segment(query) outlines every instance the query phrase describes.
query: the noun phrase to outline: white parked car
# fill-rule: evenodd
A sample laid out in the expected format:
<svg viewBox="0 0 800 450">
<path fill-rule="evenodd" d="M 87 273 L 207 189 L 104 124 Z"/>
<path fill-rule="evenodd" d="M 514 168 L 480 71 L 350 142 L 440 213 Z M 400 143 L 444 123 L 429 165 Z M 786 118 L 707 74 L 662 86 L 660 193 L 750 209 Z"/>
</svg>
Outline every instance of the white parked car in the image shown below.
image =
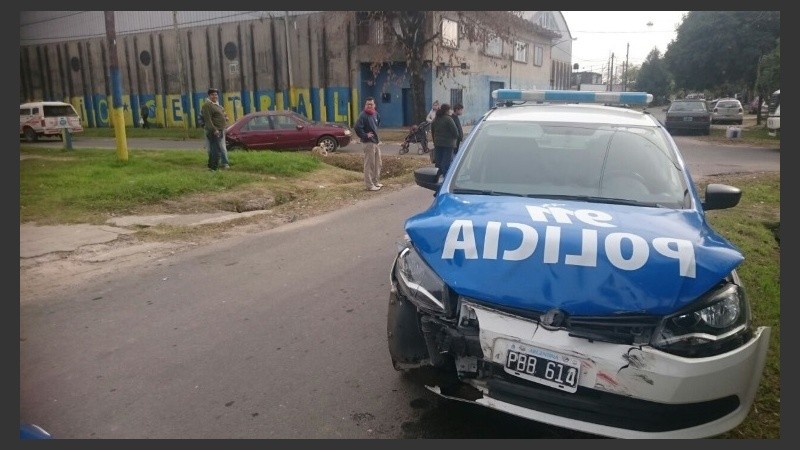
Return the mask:
<svg viewBox="0 0 800 450">
<path fill-rule="evenodd" d="M 67 129 L 72 133 L 83 132 L 80 116 L 71 104 L 57 101 L 39 101 L 20 104 L 20 122 L 19 129 L 20 137 L 29 142 L 35 141 L 42 137 L 60 137 L 63 129 Z"/>
<path fill-rule="evenodd" d="M 780 131 L 780 105 L 778 105 L 773 113 L 770 114 L 767 119 L 767 127 L 769 134 L 773 136 L 777 135 Z"/>
</svg>

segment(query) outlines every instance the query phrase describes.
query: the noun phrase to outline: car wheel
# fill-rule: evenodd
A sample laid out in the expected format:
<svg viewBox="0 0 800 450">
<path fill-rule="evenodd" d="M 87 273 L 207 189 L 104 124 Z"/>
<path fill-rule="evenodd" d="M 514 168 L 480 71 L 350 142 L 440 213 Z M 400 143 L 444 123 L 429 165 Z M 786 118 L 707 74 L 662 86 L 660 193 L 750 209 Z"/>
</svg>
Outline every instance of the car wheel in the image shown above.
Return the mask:
<svg viewBox="0 0 800 450">
<path fill-rule="evenodd" d="M 328 152 L 335 152 L 338 147 L 338 141 L 332 137 L 328 136 L 324 136 L 317 141 L 317 145 L 324 149 Z"/>
<path fill-rule="evenodd" d="M 710 127 L 703 130 L 703 135 L 710 135 Z"/>
<path fill-rule="evenodd" d="M 25 128 L 24 130 L 24 134 L 26 141 L 31 142 L 37 141 L 38 140 L 38 136 L 36 132 L 31 128 Z"/>
</svg>

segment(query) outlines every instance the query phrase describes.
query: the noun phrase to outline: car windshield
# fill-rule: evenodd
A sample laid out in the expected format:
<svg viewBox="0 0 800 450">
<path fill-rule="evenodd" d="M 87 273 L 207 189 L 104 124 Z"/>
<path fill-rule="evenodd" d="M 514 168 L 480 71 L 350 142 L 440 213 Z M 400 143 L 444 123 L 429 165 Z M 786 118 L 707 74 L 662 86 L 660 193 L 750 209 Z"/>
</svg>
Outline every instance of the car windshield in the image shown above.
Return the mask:
<svg viewBox="0 0 800 450">
<path fill-rule="evenodd" d="M 706 111 L 705 103 L 701 102 L 673 102 L 670 108 L 669 107 L 669 112 L 702 111 Z"/>
<path fill-rule="evenodd" d="M 719 108 L 736 108 L 740 107 L 740 105 L 738 101 L 719 101 L 716 106 Z"/>
<path fill-rule="evenodd" d="M 677 157 L 656 128 L 625 127 L 599 124 L 509 122 L 486 122 L 477 130 L 456 169 L 450 188 L 453 193 L 468 193 L 490 195 L 510 195 L 541 198 L 568 199 L 605 203 L 632 204 L 655 207 L 686 208 L 690 206 L 688 193 Z"/>
</svg>

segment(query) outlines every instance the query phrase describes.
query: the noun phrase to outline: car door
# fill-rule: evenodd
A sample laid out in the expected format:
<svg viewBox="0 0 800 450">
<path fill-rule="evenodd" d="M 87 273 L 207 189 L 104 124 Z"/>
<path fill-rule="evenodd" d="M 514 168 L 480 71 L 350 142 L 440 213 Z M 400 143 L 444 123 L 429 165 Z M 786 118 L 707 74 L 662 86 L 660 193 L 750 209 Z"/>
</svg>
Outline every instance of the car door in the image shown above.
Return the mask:
<svg viewBox="0 0 800 450">
<path fill-rule="evenodd" d="M 247 123 L 243 124 L 239 131 L 239 139 L 247 148 L 258 149 L 262 149 L 270 147 L 275 144 L 275 136 L 270 122 L 267 115 L 258 115 L 251 118 Z"/>
<path fill-rule="evenodd" d="M 308 147 L 308 132 L 306 124 L 300 121 L 292 115 L 288 114 L 276 114 L 271 116 L 272 123 L 274 128 L 276 139 L 276 148 L 281 149 L 291 149 L 304 148 Z"/>
</svg>

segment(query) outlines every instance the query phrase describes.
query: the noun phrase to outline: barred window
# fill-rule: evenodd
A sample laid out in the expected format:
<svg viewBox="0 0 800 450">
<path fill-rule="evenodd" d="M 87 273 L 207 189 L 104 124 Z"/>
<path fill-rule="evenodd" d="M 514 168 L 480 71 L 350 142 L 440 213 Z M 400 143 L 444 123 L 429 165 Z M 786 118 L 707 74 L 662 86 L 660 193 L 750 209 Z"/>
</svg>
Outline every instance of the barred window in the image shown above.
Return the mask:
<svg viewBox="0 0 800 450">
<path fill-rule="evenodd" d="M 460 89 L 456 89 L 454 88 L 450 90 L 450 105 L 453 106 L 457 104 L 463 104 L 463 90 L 459 88 Z"/>
</svg>

